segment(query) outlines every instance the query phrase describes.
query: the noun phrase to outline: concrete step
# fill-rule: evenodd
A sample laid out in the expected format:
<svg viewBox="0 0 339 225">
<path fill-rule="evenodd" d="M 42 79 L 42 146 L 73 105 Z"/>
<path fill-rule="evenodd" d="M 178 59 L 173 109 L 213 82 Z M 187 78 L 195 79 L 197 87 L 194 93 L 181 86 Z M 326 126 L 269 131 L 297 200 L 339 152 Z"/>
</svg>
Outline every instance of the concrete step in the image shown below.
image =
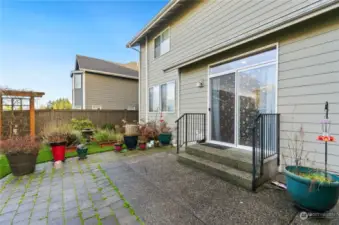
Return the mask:
<svg viewBox="0 0 339 225">
<path fill-rule="evenodd" d="M 244 171 L 238 170 L 234 168 L 218 163 L 193 155 L 185 153 L 180 153 L 178 156 L 178 161 L 184 164 L 192 166 L 219 177 L 231 183 L 245 188 L 249 190 L 252 190 L 252 174 Z"/>
<path fill-rule="evenodd" d="M 197 145 L 188 146 L 186 149 L 186 153 L 195 156 L 212 161 L 213 162 L 221 164 L 243 171 L 247 172 L 252 173 L 252 152 L 240 149 L 235 148 L 231 148 L 224 150 L 217 149 L 212 147 L 204 146 L 205 145 L 195 144 Z"/>
</svg>

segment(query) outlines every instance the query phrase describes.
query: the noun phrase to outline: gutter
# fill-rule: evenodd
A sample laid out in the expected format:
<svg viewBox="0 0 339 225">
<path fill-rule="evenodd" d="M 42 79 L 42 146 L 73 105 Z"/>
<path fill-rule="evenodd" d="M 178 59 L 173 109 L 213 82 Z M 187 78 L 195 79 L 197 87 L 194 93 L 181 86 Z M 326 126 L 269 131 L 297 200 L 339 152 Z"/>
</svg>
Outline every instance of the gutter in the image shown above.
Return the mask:
<svg viewBox="0 0 339 225">
<path fill-rule="evenodd" d="M 137 80 L 140 78 L 136 77 L 127 75 L 114 73 L 107 72 L 94 70 L 87 69 L 81 68 L 81 71 L 88 72 L 96 73 L 105 75 L 109 75 L 119 77 L 131 79 Z"/>
<path fill-rule="evenodd" d="M 309 11 L 301 14 L 299 16 L 291 18 L 286 21 L 277 24 L 272 27 L 259 31 L 253 34 L 248 37 L 237 40 L 230 43 L 225 47 L 222 47 L 206 53 L 195 57 L 189 60 L 188 60 L 174 64 L 162 70 L 165 72 L 174 69 L 186 66 L 204 59 L 225 51 L 244 44 L 248 42 L 278 31 L 301 22 L 332 10 L 338 8 L 339 4 L 338 0 L 333 0 L 319 7 L 315 7 Z"/>
</svg>

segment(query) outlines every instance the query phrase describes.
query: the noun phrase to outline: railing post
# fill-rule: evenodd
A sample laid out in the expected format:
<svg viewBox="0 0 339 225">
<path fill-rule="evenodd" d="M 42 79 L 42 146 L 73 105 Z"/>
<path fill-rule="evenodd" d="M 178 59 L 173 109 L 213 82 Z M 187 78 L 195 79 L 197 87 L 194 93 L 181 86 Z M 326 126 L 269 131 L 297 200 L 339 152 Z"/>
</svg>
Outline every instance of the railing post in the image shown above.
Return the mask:
<svg viewBox="0 0 339 225">
<path fill-rule="evenodd" d="M 187 115 L 186 113 L 184 117 L 185 119 L 185 147 L 187 147 L 188 135 L 188 120 Z"/>
<path fill-rule="evenodd" d="M 259 147 L 261 155 L 259 156 L 261 157 L 260 160 L 260 173 L 262 176 L 263 172 L 263 166 L 264 156 L 264 152 L 265 144 L 264 146 L 265 141 L 264 136 L 264 115 L 261 115 L 260 120 L 260 148 Z"/>
<path fill-rule="evenodd" d="M 176 121 L 177 129 L 177 135 L 176 139 L 177 145 L 177 154 L 179 154 L 179 134 L 180 124 L 180 120 L 178 121 Z"/>
<path fill-rule="evenodd" d="M 252 191 L 255 191 L 256 187 L 255 188 L 256 168 L 255 152 L 256 148 L 255 143 L 256 143 L 255 136 L 256 136 L 255 132 L 256 126 L 256 121 L 255 124 L 252 129 L 252 149 L 253 147 L 252 152 Z"/>
<path fill-rule="evenodd" d="M 276 145 L 277 151 L 277 164 L 279 167 L 280 163 L 280 114 L 277 114 L 277 123 L 276 128 L 277 126 L 276 130 L 277 128 L 276 132 L 277 140 L 276 139 L 277 147 Z"/>
<path fill-rule="evenodd" d="M 204 119 L 203 123 L 204 137 L 205 143 L 207 141 L 206 128 L 206 114 L 203 114 L 203 121 Z"/>
</svg>

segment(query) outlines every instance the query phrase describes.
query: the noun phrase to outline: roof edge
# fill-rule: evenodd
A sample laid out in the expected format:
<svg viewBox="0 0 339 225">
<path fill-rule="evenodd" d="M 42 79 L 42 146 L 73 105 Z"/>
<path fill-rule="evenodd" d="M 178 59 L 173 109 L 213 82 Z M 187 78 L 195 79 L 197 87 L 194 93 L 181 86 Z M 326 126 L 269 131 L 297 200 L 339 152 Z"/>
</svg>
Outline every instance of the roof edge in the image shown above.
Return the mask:
<svg viewBox="0 0 339 225">
<path fill-rule="evenodd" d="M 81 71 L 88 72 L 96 73 L 104 75 L 108 75 L 124 78 L 138 80 L 140 79 L 137 77 L 130 76 L 128 75 L 113 73 L 101 71 L 88 69 L 83 68 L 79 68 Z"/>
<path fill-rule="evenodd" d="M 178 4 L 181 0 L 172 0 L 164 6 L 156 16 L 154 16 L 150 22 L 144 26 L 144 28 L 137 33 L 133 38 L 133 39 L 126 44 L 126 48 L 130 48 L 136 45 L 140 40 L 147 32 L 150 29 L 155 25 L 156 25 L 158 21 L 168 13 L 174 6 Z"/>
</svg>

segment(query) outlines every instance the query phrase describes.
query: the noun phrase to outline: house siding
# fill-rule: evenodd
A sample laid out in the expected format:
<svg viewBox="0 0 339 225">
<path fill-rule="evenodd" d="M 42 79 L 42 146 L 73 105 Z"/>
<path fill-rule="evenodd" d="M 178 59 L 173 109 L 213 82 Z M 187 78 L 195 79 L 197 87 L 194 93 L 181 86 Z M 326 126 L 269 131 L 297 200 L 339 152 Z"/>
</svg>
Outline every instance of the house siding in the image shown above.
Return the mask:
<svg viewBox="0 0 339 225">
<path fill-rule="evenodd" d="M 108 76 L 99 75 L 91 73 L 85 72 L 85 99 L 86 109 L 92 109 L 92 105 L 101 105 L 103 109 L 126 109 L 129 107 L 134 107 L 138 108 L 138 80 L 134 80 Z"/>
<path fill-rule="evenodd" d="M 251 1 L 246 0 L 242 1 L 233 0 L 227 1 L 214 0 L 210 1 L 193 1 L 189 2 L 185 9 L 180 12 L 165 24 L 147 36 L 147 52 L 144 48 L 146 47 L 145 40 L 141 42 L 141 55 L 142 60 L 146 60 L 146 51 L 148 62 L 142 63 L 141 74 L 141 79 L 146 79 L 146 63 L 147 65 L 147 88 L 173 79 L 176 75 L 168 75 L 164 70 L 176 64 L 196 57 L 212 51 L 246 37 L 250 37 L 254 33 L 260 32 L 277 24 L 334 1 L 332 0 L 306 0 L 294 1 L 290 0 L 276 1 L 271 0 Z M 154 38 L 167 27 L 170 27 L 170 51 L 163 55 L 155 59 L 154 56 Z M 140 95 L 142 96 L 140 105 L 147 106 L 146 101 L 148 101 L 147 89 L 142 89 Z M 147 115 L 146 109 L 142 109 L 140 117 L 153 118 L 152 112 Z M 178 115 L 184 113 L 176 111 Z M 168 74 L 173 74 L 171 70 Z"/>
<path fill-rule="evenodd" d="M 305 132 L 305 141 L 304 148 L 308 155 L 308 159 L 322 168 L 324 164 L 324 144 L 316 141 L 316 137 L 321 134 L 321 128 L 319 122 L 324 116 L 324 104 L 327 100 L 330 105 L 330 118 L 332 122 L 331 130 L 333 135 L 338 138 L 339 134 L 339 23 L 338 10 L 335 11 L 272 35 L 196 63 L 180 69 L 180 114 L 184 113 L 197 112 L 207 113 L 208 103 L 208 65 L 274 43 L 278 43 L 278 111 L 281 115 L 280 147 L 283 155 L 281 164 L 291 163 L 288 147 L 289 137 L 302 125 Z M 328 162 L 330 170 L 339 172 L 339 143 L 329 143 L 329 155 Z M 204 83 L 204 88 L 197 88 L 195 83 L 202 79 Z M 305 162 L 308 166 L 312 162 Z"/>
</svg>

